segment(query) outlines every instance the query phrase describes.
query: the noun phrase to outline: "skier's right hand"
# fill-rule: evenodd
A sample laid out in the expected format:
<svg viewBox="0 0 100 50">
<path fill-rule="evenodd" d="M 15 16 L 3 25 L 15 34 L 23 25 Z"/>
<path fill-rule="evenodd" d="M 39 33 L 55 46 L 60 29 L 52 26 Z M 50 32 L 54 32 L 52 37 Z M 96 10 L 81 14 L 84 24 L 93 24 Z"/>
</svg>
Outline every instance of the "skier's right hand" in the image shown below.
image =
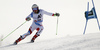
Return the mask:
<svg viewBox="0 0 100 50">
<path fill-rule="evenodd" d="M 32 18 L 28 17 L 27 16 L 26 21 L 30 21 L 31 19 Z"/>
<path fill-rule="evenodd" d="M 58 13 L 53 14 L 59 17 L 61 15 Z"/>
</svg>

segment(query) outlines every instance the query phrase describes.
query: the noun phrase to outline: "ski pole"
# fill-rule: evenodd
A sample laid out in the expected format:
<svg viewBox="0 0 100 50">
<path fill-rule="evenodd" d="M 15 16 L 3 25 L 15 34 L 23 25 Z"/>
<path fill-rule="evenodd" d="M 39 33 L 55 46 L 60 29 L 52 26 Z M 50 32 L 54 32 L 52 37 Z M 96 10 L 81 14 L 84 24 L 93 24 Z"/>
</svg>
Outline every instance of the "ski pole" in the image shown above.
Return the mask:
<svg viewBox="0 0 100 50">
<path fill-rule="evenodd" d="M 20 27 L 24 24 L 26 23 L 26 21 L 23 23 L 10 33 L 2 39 L 0 40 L 2 41 L 10 35 Z"/>
<path fill-rule="evenodd" d="M 56 34 L 57 36 L 58 28 L 58 20 L 59 20 L 57 16 L 57 21 L 56 30 Z"/>
</svg>

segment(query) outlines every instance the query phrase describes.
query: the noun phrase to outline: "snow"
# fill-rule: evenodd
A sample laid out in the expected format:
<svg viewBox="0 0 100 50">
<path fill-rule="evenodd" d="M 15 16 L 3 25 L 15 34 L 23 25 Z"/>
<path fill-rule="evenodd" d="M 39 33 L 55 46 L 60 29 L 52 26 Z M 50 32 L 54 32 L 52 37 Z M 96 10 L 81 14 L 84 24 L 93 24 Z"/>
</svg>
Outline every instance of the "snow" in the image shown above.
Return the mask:
<svg viewBox="0 0 100 50">
<path fill-rule="evenodd" d="M 0 50 L 100 50 L 100 33 L 88 33 L 90 34 L 81 35 L 71 36 L 67 37 L 67 36 L 59 38 L 50 39 L 41 41 L 35 41 L 34 43 L 30 43 L 24 42 L 26 43 L 20 43 L 17 45 L 11 45 L 11 44 L 3 46 L 0 47 Z"/>
</svg>

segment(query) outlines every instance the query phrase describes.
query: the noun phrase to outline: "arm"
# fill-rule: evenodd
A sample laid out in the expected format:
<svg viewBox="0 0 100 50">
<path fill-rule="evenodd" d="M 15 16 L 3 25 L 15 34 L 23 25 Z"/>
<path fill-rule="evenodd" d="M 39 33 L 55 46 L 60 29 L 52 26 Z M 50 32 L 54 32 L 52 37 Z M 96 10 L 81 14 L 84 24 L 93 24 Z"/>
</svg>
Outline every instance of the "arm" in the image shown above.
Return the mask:
<svg viewBox="0 0 100 50">
<path fill-rule="evenodd" d="M 52 13 L 42 10 L 43 14 L 50 15 L 48 16 L 53 16 L 55 14 L 53 13 Z"/>
<path fill-rule="evenodd" d="M 26 17 L 26 21 L 30 21 L 32 16 L 33 16 L 33 12 L 28 16 Z"/>
<path fill-rule="evenodd" d="M 56 14 L 48 12 L 43 10 L 43 13 L 50 16 L 60 16 L 60 14 L 58 13 L 54 13 Z"/>
</svg>

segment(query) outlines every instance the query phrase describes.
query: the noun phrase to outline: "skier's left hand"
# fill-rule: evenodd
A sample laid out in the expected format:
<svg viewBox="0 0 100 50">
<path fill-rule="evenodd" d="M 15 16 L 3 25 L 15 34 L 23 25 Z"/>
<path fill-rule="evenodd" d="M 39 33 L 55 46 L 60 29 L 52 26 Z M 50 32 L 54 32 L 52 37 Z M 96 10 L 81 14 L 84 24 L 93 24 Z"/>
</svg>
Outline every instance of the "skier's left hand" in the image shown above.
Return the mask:
<svg viewBox="0 0 100 50">
<path fill-rule="evenodd" d="M 61 15 L 59 13 L 55 13 L 55 15 L 59 17 Z"/>
</svg>

